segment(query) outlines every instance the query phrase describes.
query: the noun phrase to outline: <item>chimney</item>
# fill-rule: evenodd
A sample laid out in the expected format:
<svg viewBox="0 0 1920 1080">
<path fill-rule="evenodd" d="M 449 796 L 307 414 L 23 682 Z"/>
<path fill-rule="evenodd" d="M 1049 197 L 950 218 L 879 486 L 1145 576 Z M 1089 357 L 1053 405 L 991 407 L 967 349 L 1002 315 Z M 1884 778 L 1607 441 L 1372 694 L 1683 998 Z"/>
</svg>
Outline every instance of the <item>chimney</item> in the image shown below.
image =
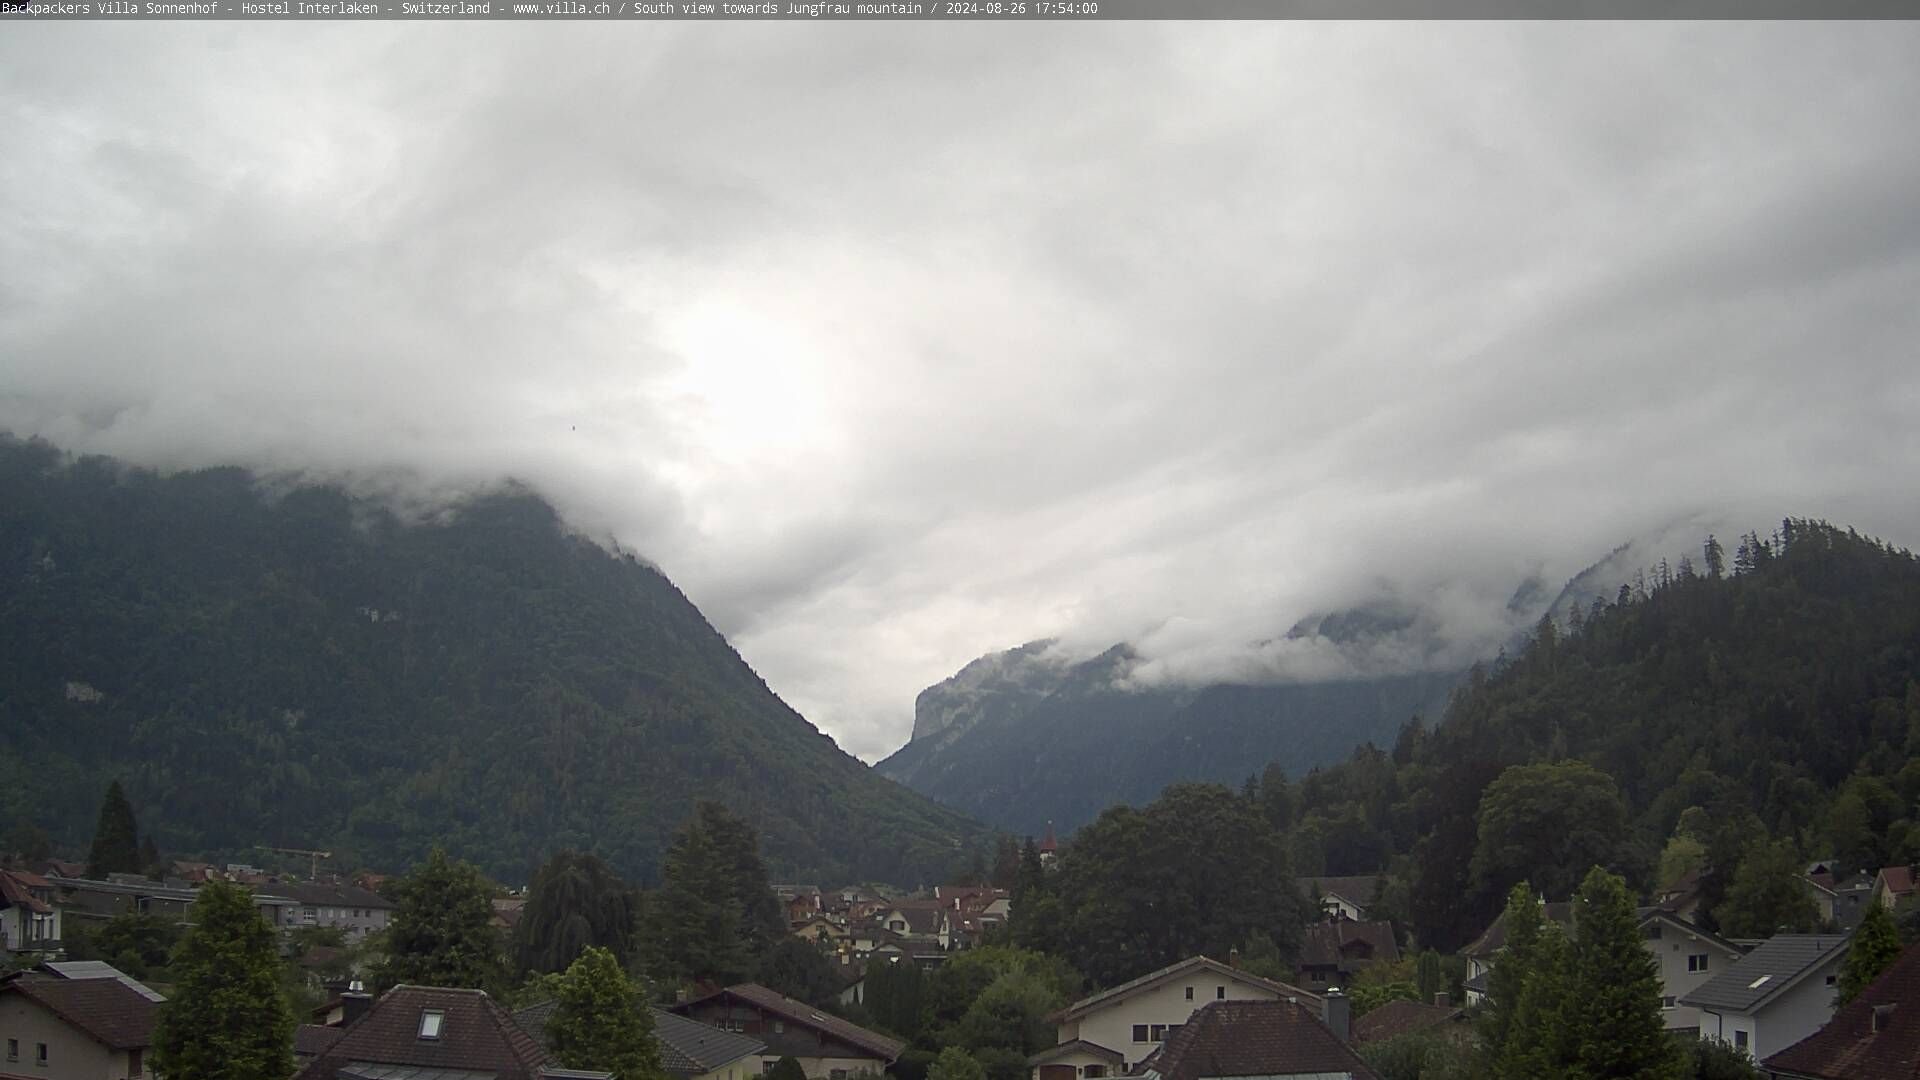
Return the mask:
<svg viewBox="0 0 1920 1080">
<path fill-rule="evenodd" d="M 349 992 L 341 995 L 341 1027 L 351 1026 L 373 1008 L 373 996 L 363 992 Z"/>
<path fill-rule="evenodd" d="M 1892 1003 L 1873 1005 L 1871 1020 L 1871 1031 L 1876 1034 L 1887 1029 L 1891 1023 L 1896 1005 Z"/>
<path fill-rule="evenodd" d="M 685 1004 L 688 1000 L 688 992 L 683 988 L 675 990 L 675 1000 L 676 1004 Z"/>
<path fill-rule="evenodd" d="M 1449 993 L 1443 991 L 1435 993 L 1433 1001 L 1434 1005 L 1444 1008 L 1450 1007 L 1450 997 Z"/>
<path fill-rule="evenodd" d="M 1233 948 L 1229 950 L 1228 967 L 1238 970 L 1240 966 L 1240 956 L 1238 948 Z"/>
<path fill-rule="evenodd" d="M 1343 1043 L 1351 1042 L 1350 1019 L 1350 1002 L 1339 987 L 1333 987 L 1328 990 L 1324 999 L 1324 1011 L 1323 1018 L 1327 1025 Z"/>
</svg>

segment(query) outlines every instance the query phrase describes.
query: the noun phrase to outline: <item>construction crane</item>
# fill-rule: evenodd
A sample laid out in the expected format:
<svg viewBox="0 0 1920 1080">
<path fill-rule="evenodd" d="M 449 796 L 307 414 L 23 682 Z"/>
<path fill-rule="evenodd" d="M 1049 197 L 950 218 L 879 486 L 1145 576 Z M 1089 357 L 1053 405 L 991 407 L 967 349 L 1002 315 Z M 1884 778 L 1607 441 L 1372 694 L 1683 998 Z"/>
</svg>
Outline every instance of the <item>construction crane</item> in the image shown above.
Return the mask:
<svg viewBox="0 0 1920 1080">
<path fill-rule="evenodd" d="M 305 856 L 310 857 L 310 869 L 309 880 L 317 880 L 317 862 L 322 859 L 331 859 L 332 855 L 331 851 L 320 851 L 308 849 L 299 849 L 259 845 L 259 849 L 273 852 Z"/>
</svg>

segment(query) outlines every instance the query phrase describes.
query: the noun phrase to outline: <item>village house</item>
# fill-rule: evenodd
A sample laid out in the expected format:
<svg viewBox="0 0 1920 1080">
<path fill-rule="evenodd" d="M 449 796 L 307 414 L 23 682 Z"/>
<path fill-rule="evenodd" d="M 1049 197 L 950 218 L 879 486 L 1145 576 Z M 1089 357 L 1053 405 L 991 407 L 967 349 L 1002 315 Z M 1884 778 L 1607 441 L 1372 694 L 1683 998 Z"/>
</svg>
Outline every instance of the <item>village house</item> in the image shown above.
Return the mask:
<svg viewBox="0 0 1920 1080">
<path fill-rule="evenodd" d="M 932 941 L 943 950 L 952 948 L 954 925 L 949 909 L 936 900 L 920 901 L 896 901 L 882 910 L 877 919 L 878 926 L 908 941 Z"/>
<path fill-rule="evenodd" d="M 1028 1059 L 1033 1080 L 1074 1080 L 1122 1075 L 1156 1050 L 1201 1006 L 1216 1001 L 1296 1001 L 1323 1016 L 1329 1000 L 1300 988 L 1264 979 L 1204 956 L 1196 956 L 1082 999 L 1048 1018 L 1057 1025 L 1057 1045 Z M 1335 1016 L 1340 1027 L 1346 1027 L 1346 1016 Z M 1344 997 L 1336 999 L 1339 1010 L 1348 1005 Z"/>
<path fill-rule="evenodd" d="M 671 1012 L 729 1032 L 750 1036 L 766 1044 L 765 1055 L 772 1061 L 784 1056 L 795 1058 L 810 1079 L 843 1080 L 860 1071 L 883 1072 L 898 1059 L 906 1044 L 866 1029 L 760 985 L 748 983 L 731 986 L 700 998 L 671 1006 Z"/>
<path fill-rule="evenodd" d="M 115 978 L 69 979 L 35 972 L 16 974 L 0 982 L 0 1076 L 58 1080 L 127 1080 L 146 1077 L 158 1004 Z"/>
<path fill-rule="evenodd" d="M 1779 1051 L 1814 1032 L 1832 1017 L 1839 970 L 1849 941 L 1845 935 L 1780 934 L 1764 942 L 1716 976 L 1680 999 L 1680 1004 L 1698 1009 L 1700 1038 L 1722 1041 L 1759 1059 Z"/>
<path fill-rule="evenodd" d="M 591 1077 L 608 1078 L 610 1074 L 565 1070 L 552 1063 L 547 1049 L 528 1034 L 484 991 L 400 985 L 381 996 L 365 1014 L 343 1028 L 337 1037 L 314 1036 L 315 1055 L 295 1075 L 295 1080 L 391 1080 L 402 1078 L 458 1080 L 553 1080 Z"/>
<path fill-rule="evenodd" d="M 385 928 L 397 905 L 374 892 L 349 885 L 280 882 L 261 887 L 256 896 L 259 900 L 283 899 L 291 902 L 280 914 L 282 928 L 331 927 L 341 930 L 349 944 L 359 943 L 368 934 Z"/>
<path fill-rule="evenodd" d="M 1673 912 L 1656 906 L 1637 909 L 1638 927 L 1648 950 L 1659 966 L 1663 1023 L 1668 1030 L 1685 1031 L 1697 1028 L 1701 1023 L 1699 1011 L 1685 1001 L 1687 995 L 1710 980 L 1744 954 L 1741 946 L 1710 932 Z M 1484 1000 L 1487 980 L 1497 953 L 1505 947 L 1505 912 L 1485 932 L 1463 950 L 1468 962 L 1468 976 L 1465 985 L 1468 1006 L 1476 1006 Z M 1574 911 L 1572 903 L 1551 903 L 1541 906 L 1544 921 L 1571 933 Z"/>
<path fill-rule="evenodd" d="M 1471 1038 L 1471 1028 L 1464 1010 L 1450 1004 L 1447 993 L 1437 993 L 1432 1004 L 1415 1001 L 1397 1000 L 1384 1003 L 1354 1021 L 1352 1042 L 1357 1046 L 1439 1028 L 1463 1042 Z"/>
<path fill-rule="evenodd" d="M 1297 1001 L 1216 1001 L 1205 1004 L 1134 1074 L 1146 1080 L 1227 1080 L 1232 1077 L 1266 1080 L 1379 1080 L 1378 1076 L 1351 1048 L 1342 1034 L 1326 1025 L 1314 1011 Z"/>
<path fill-rule="evenodd" d="M 1764 1059 L 1761 1066 L 1773 1080 L 1920 1080 L 1920 947 L 1908 947 L 1893 964 L 1816 1032 Z"/>
<path fill-rule="evenodd" d="M 1301 877 L 1295 880 L 1300 891 L 1324 917 L 1364 921 L 1377 900 L 1384 876 L 1378 873 L 1365 875 Z"/>
<path fill-rule="evenodd" d="M 1872 899 L 1891 911 L 1901 904 L 1913 898 L 1915 894 L 1915 875 L 1911 866 L 1894 866 L 1880 868 L 1875 877 L 1872 890 Z"/>
<path fill-rule="evenodd" d="M 1296 983 L 1322 994 L 1328 987 L 1345 987 L 1360 970 L 1374 963 L 1397 963 L 1401 958 L 1391 923 L 1383 921 L 1357 921 L 1344 917 L 1335 917 L 1308 927 L 1303 935 L 1296 966 Z"/>
<path fill-rule="evenodd" d="M 0 870 L 0 951 L 27 953 L 51 952 L 60 949 L 62 934 L 61 913 L 54 903 L 53 887 L 44 877 L 24 871 Z"/>
<path fill-rule="evenodd" d="M 663 1070 L 678 1080 L 744 1080 L 761 1075 L 772 1058 L 766 1057 L 766 1045 L 754 1037 L 722 1030 L 655 1007 L 650 1012 Z M 513 1012 L 513 1019 L 533 1040 L 552 1050 L 545 1026 L 557 1007 L 554 1001 L 546 1001 Z"/>
</svg>

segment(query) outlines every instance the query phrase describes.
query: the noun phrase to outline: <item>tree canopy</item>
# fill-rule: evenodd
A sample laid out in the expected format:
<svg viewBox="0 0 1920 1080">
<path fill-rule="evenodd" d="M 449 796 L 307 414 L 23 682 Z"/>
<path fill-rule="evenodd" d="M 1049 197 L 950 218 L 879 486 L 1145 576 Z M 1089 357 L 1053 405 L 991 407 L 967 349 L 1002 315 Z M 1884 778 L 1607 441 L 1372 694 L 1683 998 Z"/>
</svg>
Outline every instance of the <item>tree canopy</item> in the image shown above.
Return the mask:
<svg viewBox="0 0 1920 1080">
<path fill-rule="evenodd" d="M 555 1008 L 546 1025 L 546 1034 L 559 1063 L 570 1069 L 610 1071 L 616 1080 L 665 1080 L 658 1044 L 654 1036 L 652 1016 L 639 987 L 632 984 L 615 955 L 603 948 L 589 945 L 553 985 Z"/>
<path fill-rule="evenodd" d="M 172 959 L 173 993 L 160 1009 L 154 1035 L 153 1067 L 160 1080 L 281 1080 L 292 1073 L 293 1017 L 280 991 L 278 940 L 274 930 L 254 907 L 250 892 L 237 885 L 213 882 L 201 887 L 190 910 L 194 924 L 181 941 Z"/>
<path fill-rule="evenodd" d="M 526 903 L 513 934 L 515 962 L 520 973 L 565 971 L 584 950 L 598 945 L 624 960 L 634 953 L 638 902 L 635 894 L 598 856 L 565 850 L 539 867 L 529 885 Z"/>
<path fill-rule="evenodd" d="M 505 982 L 505 966 L 491 922 L 492 911 L 488 886 L 474 865 L 450 859 L 437 848 L 393 889 L 397 905 L 387 932 L 386 957 L 376 979 L 381 988 L 402 984 L 499 990 Z"/>
<path fill-rule="evenodd" d="M 138 873 L 143 871 L 134 813 L 118 778 L 110 783 L 103 799 L 87 862 L 87 871 L 92 877 L 103 878 L 112 873 Z"/>
<path fill-rule="evenodd" d="M 760 958 L 786 933 L 786 925 L 759 854 L 757 836 L 752 826 L 716 802 L 701 802 L 690 820 L 683 824 L 668 849 L 662 886 L 647 901 L 643 936 L 649 971 L 659 978 L 680 981 L 703 980 L 721 984 L 742 981 L 753 971 Z"/>
</svg>

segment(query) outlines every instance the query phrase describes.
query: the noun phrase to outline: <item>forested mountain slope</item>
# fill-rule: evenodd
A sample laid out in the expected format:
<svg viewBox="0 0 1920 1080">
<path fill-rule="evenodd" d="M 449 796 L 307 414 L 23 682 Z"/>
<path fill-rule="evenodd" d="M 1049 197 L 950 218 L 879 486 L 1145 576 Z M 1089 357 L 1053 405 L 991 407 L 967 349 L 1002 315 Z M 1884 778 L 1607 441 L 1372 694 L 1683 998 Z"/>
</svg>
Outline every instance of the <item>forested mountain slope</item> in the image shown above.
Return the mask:
<svg viewBox="0 0 1920 1080">
<path fill-rule="evenodd" d="M 1321 839 L 1318 851 L 1331 866 L 1409 856 L 1396 872 L 1414 929 L 1429 943 L 1451 948 L 1486 924 L 1511 881 L 1474 871 L 1474 856 L 1486 846 L 1481 796 L 1509 765 L 1584 761 L 1612 778 L 1630 831 L 1613 860 L 1643 888 L 1653 884 L 1658 856 L 1680 830 L 1706 847 L 1708 910 L 1723 895 L 1737 867 L 1770 841 L 1805 856 L 1837 857 L 1847 869 L 1920 859 L 1920 627 L 1920 566 L 1911 553 L 1821 522 L 1789 519 L 1773 537 L 1747 536 L 1730 557 L 1710 538 L 1700 567 L 1656 568 L 1645 588 L 1622 587 L 1610 602 L 1595 602 L 1559 623 L 1547 620 L 1516 656 L 1470 676 L 1435 729 L 1409 724 L 1388 753 L 1365 746 L 1340 766 L 1317 771 L 1299 783 L 1292 825 Z"/>
<path fill-rule="evenodd" d="M 257 844 L 333 848 L 342 862 L 400 869 L 434 842 L 509 879 L 523 878 L 541 858 L 564 847 L 599 852 L 629 877 L 651 878 L 668 838 L 699 796 L 723 799 L 759 827 L 773 871 L 831 880 L 921 881 L 949 868 L 982 829 L 873 773 L 779 700 L 671 583 L 650 566 L 569 534 L 548 504 L 522 491 L 476 498 L 425 523 L 406 524 L 380 505 L 319 485 L 268 494 L 250 473 L 224 468 L 163 477 L 94 457 L 71 462 L 49 446 L 0 438 L 0 796 L 0 822 L 33 820 L 70 845 L 83 842 L 110 777 L 122 776 L 143 824 L 169 852 L 242 852 Z"/>
</svg>

